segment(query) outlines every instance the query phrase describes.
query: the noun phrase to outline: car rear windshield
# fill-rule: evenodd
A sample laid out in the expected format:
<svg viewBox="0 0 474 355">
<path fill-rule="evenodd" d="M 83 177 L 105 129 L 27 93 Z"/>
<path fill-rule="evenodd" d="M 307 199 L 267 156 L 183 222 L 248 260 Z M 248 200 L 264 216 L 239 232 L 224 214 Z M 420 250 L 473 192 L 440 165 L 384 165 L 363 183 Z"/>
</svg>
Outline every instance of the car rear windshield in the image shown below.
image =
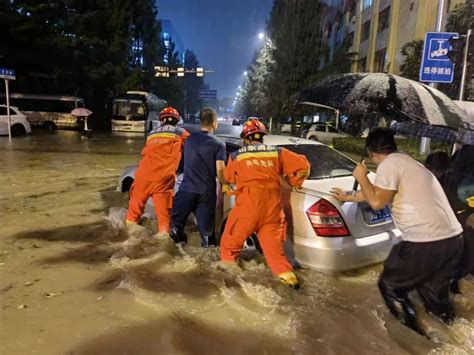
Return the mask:
<svg viewBox="0 0 474 355">
<path fill-rule="evenodd" d="M 356 164 L 356 163 L 334 150 L 324 145 L 302 144 L 298 145 L 286 145 L 280 146 L 294 152 L 306 156 L 311 165 L 311 171 L 308 180 L 314 180 L 334 177 L 351 176 Z"/>
</svg>

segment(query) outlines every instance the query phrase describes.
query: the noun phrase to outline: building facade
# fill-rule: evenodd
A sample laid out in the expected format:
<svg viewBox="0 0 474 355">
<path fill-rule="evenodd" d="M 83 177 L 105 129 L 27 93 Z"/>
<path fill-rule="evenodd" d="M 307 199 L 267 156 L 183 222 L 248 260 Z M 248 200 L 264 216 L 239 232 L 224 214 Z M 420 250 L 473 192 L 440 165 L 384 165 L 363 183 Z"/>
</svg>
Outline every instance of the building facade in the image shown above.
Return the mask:
<svg viewBox="0 0 474 355">
<path fill-rule="evenodd" d="M 327 10 L 323 15 L 321 21 L 323 40 L 327 40 L 328 48 L 333 48 L 344 38 L 349 41 L 349 51 L 353 57 L 351 72 L 384 72 L 399 74 L 399 68 L 403 61 L 403 57 L 400 52 L 403 45 L 416 39 L 424 39 L 426 32 L 435 31 L 437 16 L 438 0 L 326 0 Z M 457 5 L 465 2 L 467 0 L 445 0 L 442 29 L 444 28 L 449 14 Z M 330 55 L 334 53 L 333 49 L 329 49 Z"/>
<path fill-rule="evenodd" d="M 180 60 L 184 63 L 184 55 L 185 53 L 184 46 L 171 21 L 166 19 L 162 19 L 158 21 L 160 21 L 161 25 L 161 39 L 163 42 L 166 49 L 163 60 L 165 64 L 169 64 L 169 57 L 173 55 L 173 53 L 170 53 L 171 49 L 171 43 L 173 42 L 175 45 L 174 51 L 178 52 Z"/>
</svg>

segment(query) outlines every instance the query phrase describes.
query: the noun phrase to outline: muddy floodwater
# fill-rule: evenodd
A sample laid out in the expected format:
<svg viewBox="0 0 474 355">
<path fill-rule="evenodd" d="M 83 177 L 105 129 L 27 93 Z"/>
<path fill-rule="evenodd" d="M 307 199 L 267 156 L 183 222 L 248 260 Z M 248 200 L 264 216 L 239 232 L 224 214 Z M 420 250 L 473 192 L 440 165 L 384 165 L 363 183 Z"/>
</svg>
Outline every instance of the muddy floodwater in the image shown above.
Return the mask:
<svg viewBox="0 0 474 355">
<path fill-rule="evenodd" d="M 428 340 L 399 325 L 386 310 L 376 285 L 382 266 L 377 265 L 353 272 L 330 275 L 307 269 L 297 271 L 303 283 L 302 289 L 295 291 L 282 286 L 274 279 L 261 258 L 244 263 L 242 272 L 220 269 L 217 249 L 201 250 L 195 230 L 190 226 L 191 244 L 180 249 L 168 240 L 155 237 L 153 221 L 126 233 L 122 225 L 128 197 L 116 189 L 122 168 L 138 162 L 143 137 L 120 137 L 97 133 L 90 139 L 82 139 L 77 132 L 57 132 L 50 134 L 34 131 L 30 137 L 16 138 L 11 145 L 5 137 L 0 138 L 0 354 L 348 354 L 474 354 L 474 279 L 464 280 L 461 285 L 463 293 L 453 300 L 459 317 L 452 327 L 447 327 L 427 315 L 415 297 L 423 326 L 433 339 Z"/>
</svg>

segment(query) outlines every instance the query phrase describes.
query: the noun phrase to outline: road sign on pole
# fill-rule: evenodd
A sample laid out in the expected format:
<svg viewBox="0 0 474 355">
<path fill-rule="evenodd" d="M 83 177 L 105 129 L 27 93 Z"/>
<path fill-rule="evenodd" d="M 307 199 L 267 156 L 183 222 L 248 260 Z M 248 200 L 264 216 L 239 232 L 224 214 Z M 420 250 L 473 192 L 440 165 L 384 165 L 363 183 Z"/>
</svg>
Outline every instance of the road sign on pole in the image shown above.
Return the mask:
<svg viewBox="0 0 474 355">
<path fill-rule="evenodd" d="M 452 83 L 454 75 L 454 63 L 449 59 L 448 54 L 451 49 L 449 42 L 449 39 L 455 36 L 459 36 L 458 33 L 448 32 L 427 32 L 425 38 L 423 54 L 419 77 L 420 81 L 432 83 Z"/>
<path fill-rule="evenodd" d="M 442 28 L 444 11 L 445 0 L 438 0 L 437 16 L 436 23 L 435 33 L 440 33 Z M 431 146 L 430 147 L 431 138 L 426 137 L 422 137 L 420 144 L 420 154 L 429 154 Z M 435 89 L 436 83 L 434 82 L 430 82 L 429 85 Z M 423 62 L 419 72 L 427 70 L 423 67 Z M 425 50 L 424 48 L 422 62 L 425 56 Z M 427 42 L 425 37 L 425 46 Z M 423 81 L 420 76 L 420 81 Z M 453 69 L 454 71 L 454 66 Z M 431 67 L 430 70 L 431 72 Z"/>
<path fill-rule="evenodd" d="M 200 98 L 203 99 L 216 99 L 217 97 L 217 90 L 200 90 Z"/>
<path fill-rule="evenodd" d="M 5 83 L 6 97 L 7 114 L 8 122 L 8 131 L 9 141 L 13 140 L 12 139 L 11 130 L 11 121 L 10 110 L 9 89 L 9 82 L 10 80 L 14 80 L 16 79 L 16 75 L 15 70 L 6 68 L 0 68 L 0 78 L 3 78 Z"/>
</svg>

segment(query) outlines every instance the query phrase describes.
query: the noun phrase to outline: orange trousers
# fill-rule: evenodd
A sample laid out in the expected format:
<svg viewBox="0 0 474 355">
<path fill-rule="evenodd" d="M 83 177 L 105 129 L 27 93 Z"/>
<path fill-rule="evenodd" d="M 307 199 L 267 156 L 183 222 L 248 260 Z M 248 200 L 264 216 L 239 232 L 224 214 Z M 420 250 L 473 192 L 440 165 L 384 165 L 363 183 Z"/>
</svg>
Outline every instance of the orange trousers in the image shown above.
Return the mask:
<svg viewBox="0 0 474 355">
<path fill-rule="evenodd" d="M 170 233 L 170 211 L 172 207 L 173 197 L 173 186 L 169 189 L 163 190 L 163 182 L 157 182 L 147 181 L 140 179 L 136 179 L 132 185 L 130 192 L 129 206 L 127 216 L 127 220 L 133 222 L 138 222 L 144 211 L 147 200 L 152 196 L 156 216 L 158 221 L 158 232 L 163 232 Z"/>
<path fill-rule="evenodd" d="M 267 263 L 273 274 L 278 275 L 282 273 L 293 269 L 284 252 L 284 241 L 286 233 L 286 228 L 285 217 L 282 206 L 280 194 L 280 190 L 268 190 L 260 188 L 243 188 L 236 197 L 236 204 L 229 216 L 221 241 L 220 246 L 221 260 L 231 262 L 236 260 L 247 238 L 254 233 L 256 233 L 264 254 Z"/>
</svg>

